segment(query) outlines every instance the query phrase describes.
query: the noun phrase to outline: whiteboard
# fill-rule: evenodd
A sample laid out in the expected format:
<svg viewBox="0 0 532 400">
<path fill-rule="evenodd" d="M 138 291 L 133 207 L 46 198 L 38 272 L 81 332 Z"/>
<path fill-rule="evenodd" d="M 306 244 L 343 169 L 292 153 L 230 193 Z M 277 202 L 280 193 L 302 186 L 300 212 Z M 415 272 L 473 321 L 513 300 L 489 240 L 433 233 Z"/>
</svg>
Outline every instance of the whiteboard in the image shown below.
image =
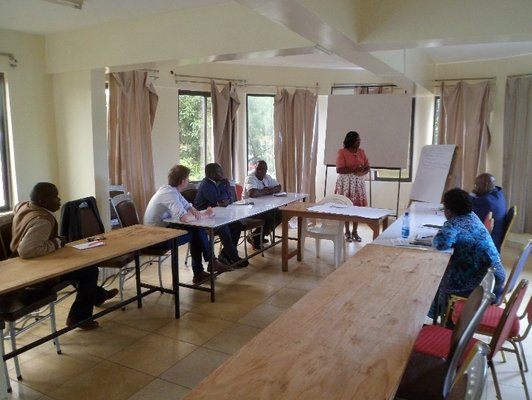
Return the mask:
<svg viewBox="0 0 532 400">
<path fill-rule="evenodd" d="M 420 201 L 436 203 L 440 203 L 442 198 L 443 192 L 455 150 L 456 145 L 425 145 L 422 149 L 416 175 L 413 184 L 411 192 L 410 199 Z"/>
<path fill-rule="evenodd" d="M 411 95 L 405 94 L 366 94 L 362 95 L 328 95 L 328 103 L 324 161 L 325 165 L 335 165 L 337 152 L 343 147 L 343 141 L 347 132 L 356 130 L 361 136 L 361 147 L 365 152 L 371 166 L 406 168 L 409 154 L 411 124 L 413 104 Z"/>
</svg>

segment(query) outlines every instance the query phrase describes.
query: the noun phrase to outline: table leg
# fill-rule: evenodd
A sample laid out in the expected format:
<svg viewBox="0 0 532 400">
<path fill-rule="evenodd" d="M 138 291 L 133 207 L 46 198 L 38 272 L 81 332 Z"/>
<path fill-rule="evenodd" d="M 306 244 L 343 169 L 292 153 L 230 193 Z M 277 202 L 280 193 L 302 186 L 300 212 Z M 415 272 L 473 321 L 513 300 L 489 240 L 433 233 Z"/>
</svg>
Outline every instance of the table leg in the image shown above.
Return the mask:
<svg viewBox="0 0 532 400">
<path fill-rule="evenodd" d="M 297 259 L 299 262 L 302 261 L 302 253 L 303 249 L 301 247 L 301 237 L 302 223 L 303 219 L 302 217 L 298 217 L 297 222 L 297 227 L 298 225 L 297 232 Z"/>
<path fill-rule="evenodd" d="M 175 318 L 178 319 L 180 318 L 180 306 L 179 285 L 179 281 L 178 258 L 177 237 L 171 241 L 171 262 L 172 278 L 172 282 L 174 293 L 174 302 Z"/>
<path fill-rule="evenodd" d="M 289 216 L 287 212 L 282 211 L 282 271 L 288 271 L 288 226 Z"/>
<path fill-rule="evenodd" d="M 139 309 L 142 308 L 141 284 L 140 273 L 140 259 L 139 252 L 136 252 L 135 257 L 135 276 L 136 282 L 137 296 L 138 296 L 137 300 L 137 304 Z"/>
<path fill-rule="evenodd" d="M 212 229 L 209 229 L 209 237 L 211 249 L 210 266 L 211 266 L 210 277 L 210 294 L 211 302 L 215 302 L 215 275 L 214 266 L 215 252 L 214 245 L 215 241 L 214 234 L 214 229 L 210 228 Z"/>
</svg>

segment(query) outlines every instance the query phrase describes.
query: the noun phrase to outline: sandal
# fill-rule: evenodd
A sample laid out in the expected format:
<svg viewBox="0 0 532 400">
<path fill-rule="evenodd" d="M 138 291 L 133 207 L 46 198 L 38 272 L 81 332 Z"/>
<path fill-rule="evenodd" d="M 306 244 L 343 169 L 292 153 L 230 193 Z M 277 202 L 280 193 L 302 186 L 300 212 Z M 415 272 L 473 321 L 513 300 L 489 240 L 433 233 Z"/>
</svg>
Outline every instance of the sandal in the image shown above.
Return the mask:
<svg viewBox="0 0 532 400">
<path fill-rule="evenodd" d="M 353 240 L 357 242 L 361 242 L 362 240 L 362 239 L 357 233 L 353 233 L 352 237 L 352 241 Z"/>
<path fill-rule="evenodd" d="M 353 238 L 350 234 L 346 233 L 345 236 L 346 241 L 350 243 L 353 242 Z"/>
</svg>

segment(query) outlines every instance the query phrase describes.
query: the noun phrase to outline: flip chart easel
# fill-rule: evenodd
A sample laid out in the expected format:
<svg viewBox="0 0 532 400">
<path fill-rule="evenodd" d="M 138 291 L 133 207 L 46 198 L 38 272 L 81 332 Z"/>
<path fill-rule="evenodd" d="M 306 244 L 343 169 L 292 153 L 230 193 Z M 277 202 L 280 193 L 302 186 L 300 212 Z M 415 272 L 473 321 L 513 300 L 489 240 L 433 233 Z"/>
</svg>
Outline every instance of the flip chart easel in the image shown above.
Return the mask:
<svg viewBox="0 0 532 400">
<path fill-rule="evenodd" d="M 422 149 L 415 179 L 411 190 L 410 201 L 418 201 L 436 203 L 440 203 L 455 151 L 456 145 L 425 145 Z"/>
</svg>

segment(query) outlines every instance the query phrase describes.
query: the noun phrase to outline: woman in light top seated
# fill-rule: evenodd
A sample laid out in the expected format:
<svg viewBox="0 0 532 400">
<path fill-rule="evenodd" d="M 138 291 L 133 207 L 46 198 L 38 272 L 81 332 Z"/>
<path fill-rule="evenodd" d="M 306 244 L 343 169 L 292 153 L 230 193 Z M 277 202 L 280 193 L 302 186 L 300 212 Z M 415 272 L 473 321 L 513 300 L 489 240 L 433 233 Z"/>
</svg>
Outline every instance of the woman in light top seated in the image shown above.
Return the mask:
<svg viewBox="0 0 532 400">
<path fill-rule="evenodd" d="M 452 294 L 460 296 L 467 297 L 480 283 L 490 267 L 495 269 L 495 286 L 494 293 L 498 300 L 502 292 L 505 279 L 505 271 L 501 263 L 499 254 L 489 233 L 482 222 L 473 211 L 473 205 L 469 194 L 462 189 L 454 188 L 445 193 L 443 198 L 444 212 L 447 220 L 433 239 L 433 246 L 439 250 L 454 249 L 445 273 L 438 289 L 438 302 L 440 306 L 445 306 L 448 296 Z M 434 317 L 434 304 L 429 316 Z"/>
<path fill-rule="evenodd" d="M 209 207 L 205 211 L 201 212 L 197 210 L 179 193 L 189 185 L 189 179 L 190 169 L 181 165 L 175 165 L 170 170 L 168 174 L 168 183 L 160 187 L 150 200 L 147 207 L 144 217 L 144 224 L 149 225 L 161 226 L 165 227 L 169 224 L 163 221 L 166 219 L 173 218 L 183 222 L 192 222 L 214 215 L 214 210 Z M 209 262 L 211 258 L 211 248 L 207 234 L 203 228 L 183 225 L 179 228 L 189 231 L 191 235 L 190 246 L 190 251 L 192 263 L 193 276 L 193 283 L 198 285 L 206 281 L 210 278 L 210 274 L 204 271 L 202 263 L 202 254 L 205 261 Z M 214 271 L 220 273 L 231 270 L 231 268 L 215 259 L 214 264 Z"/>
</svg>

